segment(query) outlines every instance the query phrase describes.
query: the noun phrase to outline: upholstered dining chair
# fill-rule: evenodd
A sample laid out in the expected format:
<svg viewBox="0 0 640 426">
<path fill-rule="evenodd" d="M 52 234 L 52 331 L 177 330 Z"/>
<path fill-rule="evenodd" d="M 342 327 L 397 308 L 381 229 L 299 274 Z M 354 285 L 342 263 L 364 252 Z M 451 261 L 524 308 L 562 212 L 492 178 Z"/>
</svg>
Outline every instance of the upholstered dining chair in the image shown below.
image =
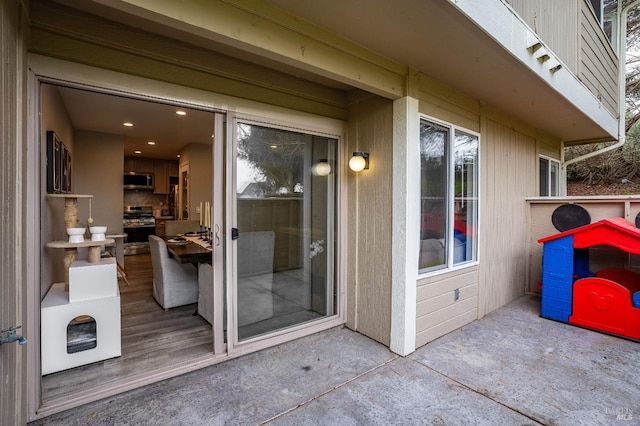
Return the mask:
<svg viewBox="0 0 640 426">
<path fill-rule="evenodd" d="M 191 264 L 181 264 L 169 257 L 166 245 L 164 240 L 154 235 L 149 235 L 149 241 L 153 273 L 153 295 L 158 304 L 165 309 L 196 303 L 198 302 L 198 278 L 197 269 Z"/>
</svg>

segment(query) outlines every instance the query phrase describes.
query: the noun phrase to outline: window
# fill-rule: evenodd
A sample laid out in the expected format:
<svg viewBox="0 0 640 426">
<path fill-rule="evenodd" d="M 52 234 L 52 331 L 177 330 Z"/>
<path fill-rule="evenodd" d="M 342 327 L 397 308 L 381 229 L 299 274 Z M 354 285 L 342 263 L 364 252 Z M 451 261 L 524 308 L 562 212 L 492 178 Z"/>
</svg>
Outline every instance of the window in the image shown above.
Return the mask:
<svg viewBox="0 0 640 426">
<path fill-rule="evenodd" d="M 541 156 L 539 160 L 539 196 L 557 196 L 559 189 L 559 176 L 560 164 L 558 161 L 545 157 Z"/>
<path fill-rule="evenodd" d="M 589 2 L 592 8 L 596 18 L 600 24 L 607 38 L 614 48 L 617 50 L 618 24 L 618 0 L 590 0 Z"/>
<path fill-rule="evenodd" d="M 477 136 L 448 125 L 437 123 L 421 118 L 420 129 L 421 193 L 421 228 L 419 260 L 419 272 L 426 272 L 446 268 L 463 263 L 477 260 L 478 177 L 478 158 L 479 140 Z"/>
</svg>

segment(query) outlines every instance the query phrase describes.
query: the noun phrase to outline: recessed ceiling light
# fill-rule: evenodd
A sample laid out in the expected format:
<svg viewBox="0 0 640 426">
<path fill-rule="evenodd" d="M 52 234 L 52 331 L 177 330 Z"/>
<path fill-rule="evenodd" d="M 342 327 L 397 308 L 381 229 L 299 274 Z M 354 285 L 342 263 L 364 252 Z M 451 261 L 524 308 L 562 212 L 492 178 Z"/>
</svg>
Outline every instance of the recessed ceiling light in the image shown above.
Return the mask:
<svg viewBox="0 0 640 426">
<path fill-rule="evenodd" d="M 176 157 L 179 158 L 181 157 L 180 154 L 177 154 Z"/>
<path fill-rule="evenodd" d="M 148 141 L 147 144 L 150 145 L 154 145 L 157 144 L 153 141 Z"/>
<path fill-rule="evenodd" d="M 181 110 L 177 110 L 176 113 L 177 115 L 181 116 L 185 116 L 188 114 L 185 111 Z"/>
<path fill-rule="evenodd" d="M 278 148 L 278 145 L 274 144 L 271 144 L 270 147 L 271 149 L 275 149 Z"/>
<path fill-rule="evenodd" d="M 124 121 L 123 126 L 128 127 L 133 127 L 133 123 L 129 122 L 125 122 Z"/>
<path fill-rule="evenodd" d="M 137 154 L 141 154 L 141 151 L 139 150 L 135 150 L 134 153 Z"/>
</svg>

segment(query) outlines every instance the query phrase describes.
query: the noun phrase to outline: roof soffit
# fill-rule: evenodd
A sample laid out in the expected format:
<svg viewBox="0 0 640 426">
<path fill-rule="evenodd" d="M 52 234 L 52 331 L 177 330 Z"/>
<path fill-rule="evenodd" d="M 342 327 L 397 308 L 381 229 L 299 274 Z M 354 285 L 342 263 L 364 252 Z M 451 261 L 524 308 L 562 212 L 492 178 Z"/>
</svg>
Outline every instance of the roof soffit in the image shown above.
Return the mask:
<svg viewBox="0 0 640 426">
<path fill-rule="evenodd" d="M 525 46 L 526 40 L 499 40 L 478 26 L 468 15 L 477 12 L 477 2 L 462 0 L 455 2 L 437 0 L 348 0 L 307 1 L 301 0 L 273 0 L 246 2 L 224 1 L 224 5 L 246 12 L 254 9 L 255 18 L 250 31 L 233 40 L 236 34 L 218 34 L 210 25 L 199 27 L 197 17 L 163 15 L 158 3 L 147 0 L 91 0 L 103 7 L 126 15 L 132 20 L 147 19 L 159 28 L 173 28 L 171 34 L 192 35 L 191 43 L 213 43 L 223 46 L 226 54 L 249 57 L 251 61 L 276 64 L 280 70 L 294 74 L 298 70 L 391 98 L 405 95 L 403 67 L 411 67 L 476 99 L 508 113 L 514 117 L 564 141 L 610 140 L 617 130 L 617 121 L 565 67 L 562 71 L 563 77 L 553 80 L 545 79 L 514 53 L 521 51 L 511 47 L 519 42 Z M 293 53 L 291 46 L 304 40 L 328 47 L 321 56 L 312 59 Z M 496 32 L 509 33 L 511 27 L 523 22 L 513 18 L 507 22 L 496 20 Z M 261 40 L 260 31 L 278 30 L 270 44 Z M 501 12 L 510 11 L 501 1 L 488 3 Z M 305 32 L 309 27 L 304 20 L 325 31 Z M 343 50 L 337 37 L 353 43 Z M 565 87 L 568 82 L 576 92 L 567 97 Z M 73 0 L 61 0 L 66 4 L 77 3 Z M 296 40 L 286 41 L 286 33 Z M 281 47 L 289 43 L 289 51 Z M 354 56 L 353 49 L 361 47 Z"/>
</svg>

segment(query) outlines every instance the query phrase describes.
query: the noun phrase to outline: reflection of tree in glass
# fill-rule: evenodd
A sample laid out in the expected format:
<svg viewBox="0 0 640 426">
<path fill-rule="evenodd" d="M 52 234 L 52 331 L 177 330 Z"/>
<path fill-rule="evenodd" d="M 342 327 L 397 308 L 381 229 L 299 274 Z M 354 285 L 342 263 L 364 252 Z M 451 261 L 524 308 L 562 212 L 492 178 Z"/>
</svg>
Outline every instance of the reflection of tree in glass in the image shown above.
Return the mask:
<svg viewBox="0 0 640 426">
<path fill-rule="evenodd" d="M 446 189 L 446 165 L 445 161 L 446 145 L 446 141 L 448 137 L 448 129 L 431 123 L 422 121 L 420 125 L 420 145 L 421 167 L 421 191 L 422 197 L 427 197 L 442 200 Z"/>
<path fill-rule="evenodd" d="M 302 190 L 305 150 L 305 145 L 309 136 L 304 134 L 240 123 L 238 127 L 238 157 L 249 162 L 255 169 L 261 173 L 264 179 L 261 186 L 266 196 L 285 195 L 291 195 Z"/>
</svg>

